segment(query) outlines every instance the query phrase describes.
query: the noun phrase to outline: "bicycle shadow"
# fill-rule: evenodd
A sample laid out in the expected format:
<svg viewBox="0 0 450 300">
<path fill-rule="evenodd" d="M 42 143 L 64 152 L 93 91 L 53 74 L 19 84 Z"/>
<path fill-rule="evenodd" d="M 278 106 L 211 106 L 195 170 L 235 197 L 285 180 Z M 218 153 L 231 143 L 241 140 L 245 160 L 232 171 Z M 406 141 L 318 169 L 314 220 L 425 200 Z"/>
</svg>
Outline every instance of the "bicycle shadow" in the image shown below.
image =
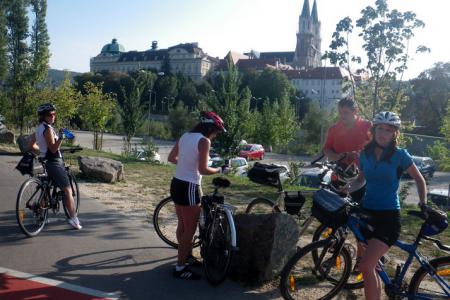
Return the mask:
<svg viewBox="0 0 450 300">
<path fill-rule="evenodd" d="M 178 298 L 189 299 L 213 299 L 217 300 L 224 299 L 276 299 L 280 295 L 274 296 L 273 290 L 269 293 L 257 293 L 253 289 L 242 286 L 235 282 L 228 280 L 216 287 L 209 285 L 203 275 L 202 280 L 194 281 L 174 279 L 172 274 L 177 252 L 173 250 L 173 255 L 163 255 L 161 249 L 170 249 L 165 247 L 136 247 L 93 252 L 74 256 L 59 260 L 54 264 L 55 271 L 41 275 L 43 276 L 103 291 L 107 293 L 113 293 L 120 296 L 120 299 L 174 299 Z M 202 273 L 201 268 L 195 268 L 197 272 Z"/>
</svg>

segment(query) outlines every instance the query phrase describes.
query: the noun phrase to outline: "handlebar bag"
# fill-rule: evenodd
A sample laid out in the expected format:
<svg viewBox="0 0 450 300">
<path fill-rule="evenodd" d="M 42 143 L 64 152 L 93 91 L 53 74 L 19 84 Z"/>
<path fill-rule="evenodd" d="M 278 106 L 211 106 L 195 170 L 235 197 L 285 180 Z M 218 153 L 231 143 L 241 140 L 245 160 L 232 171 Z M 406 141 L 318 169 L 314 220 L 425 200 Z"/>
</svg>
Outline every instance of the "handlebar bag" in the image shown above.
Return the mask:
<svg viewBox="0 0 450 300">
<path fill-rule="evenodd" d="M 22 175 L 33 175 L 34 160 L 35 156 L 35 155 L 29 152 L 26 152 L 21 159 L 17 165 L 16 168 Z"/>
<path fill-rule="evenodd" d="M 284 202 L 285 206 L 285 209 L 287 213 L 293 215 L 297 215 L 300 211 L 305 202 L 305 197 L 299 192 L 285 192 Z"/>
<path fill-rule="evenodd" d="M 336 229 L 343 225 L 347 222 L 349 211 L 349 203 L 347 199 L 341 197 L 337 194 L 331 191 L 325 189 L 321 189 L 313 194 L 312 215 L 316 218 L 323 224 L 334 229 Z"/>
<path fill-rule="evenodd" d="M 280 173 L 286 170 L 282 167 L 274 165 L 264 164 L 256 162 L 253 167 L 249 170 L 247 175 L 250 180 L 257 183 L 262 184 L 276 186 L 278 183 L 279 173 Z"/>
</svg>

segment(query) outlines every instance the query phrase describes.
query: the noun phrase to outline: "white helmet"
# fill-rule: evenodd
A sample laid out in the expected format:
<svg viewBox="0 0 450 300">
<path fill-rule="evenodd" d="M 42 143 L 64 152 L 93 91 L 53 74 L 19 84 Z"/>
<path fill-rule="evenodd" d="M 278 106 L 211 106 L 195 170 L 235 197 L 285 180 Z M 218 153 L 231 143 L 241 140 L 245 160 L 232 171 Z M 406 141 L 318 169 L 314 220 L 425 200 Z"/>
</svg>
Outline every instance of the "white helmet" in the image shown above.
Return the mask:
<svg viewBox="0 0 450 300">
<path fill-rule="evenodd" d="M 385 124 L 393 126 L 397 128 L 398 130 L 401 126 L 401 121 L 399 117 L 396 113 L 387 111 L 383 111 L 376 114 L 373 120 L 373 125 Z"/>
</svg>

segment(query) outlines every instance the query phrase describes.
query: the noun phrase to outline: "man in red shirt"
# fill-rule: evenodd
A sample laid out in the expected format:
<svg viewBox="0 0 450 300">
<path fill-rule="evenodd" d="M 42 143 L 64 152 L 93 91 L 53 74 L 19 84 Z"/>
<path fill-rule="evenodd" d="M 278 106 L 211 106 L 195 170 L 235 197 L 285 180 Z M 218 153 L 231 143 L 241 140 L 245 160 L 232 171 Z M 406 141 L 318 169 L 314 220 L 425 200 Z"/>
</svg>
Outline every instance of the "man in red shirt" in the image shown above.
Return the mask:
<svg viewBox="0 0 450 300">
<path fill-rule="evenodd" d="M 329 160 L 334 161 L 341 159 L 345 155 L 344 162 L 350 163 L 354 161 L 359 162 L 359 153 L 371 139 L 370 129 L 372 125 L 370 121 L 365 120 L 358 116 L 358 109 L 355 102 L 349 98 L 344 98 L 339 101 L 338 106 L 339 120 L 328 129 L 325 143 L 323 147 L 324 155 L 328 157 Z"/>
</svg>

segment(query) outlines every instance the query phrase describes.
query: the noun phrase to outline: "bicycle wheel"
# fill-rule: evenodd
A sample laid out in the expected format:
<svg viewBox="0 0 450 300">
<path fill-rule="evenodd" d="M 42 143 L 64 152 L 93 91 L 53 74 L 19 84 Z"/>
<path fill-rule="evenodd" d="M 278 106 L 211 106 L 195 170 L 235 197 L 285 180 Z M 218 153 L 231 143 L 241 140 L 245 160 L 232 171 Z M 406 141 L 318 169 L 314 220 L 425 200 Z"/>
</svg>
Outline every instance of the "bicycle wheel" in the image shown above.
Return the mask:
<svg viewBox="0 0 450 300">
<path fill-rule="evenodd" d="M 355 273 L 351 271 L 348 279 L 344 286 L 345 289 L 359 289 L 364 287 L 364 282 L 361 272 Z M 347 237 L 344 245 L 347 249 L 351 256 L 352 266 L 354 266 L 356 262 L 357 256 L 357 240 L 353 233 L 350 233 Z M 331 233 L 331 228 L 321 224 L 316 230 L 313 235 L 312 243 L 322 239 L 326 239 Z M 317 252 L 313 252 L 314 259 L 317 259 Z"/>
<path fill-rule="evenodd" d="M 246 214 L 269 214 L 273 212 L 280 212 L 280 210 L 271 200 L 264 198 L 254 198 L 248 205 L 246 209 Z"/>
<path fill-rule="evenodd" d="M 68 176 L 69 176 L 69 180 L 72 191 L 72 195 L 74 200 L 74 206 L 77 214 L 79 212 L 80 200 L 79 191 L 79 187 L 77 182 L 75 178 L 72 174 L 69 173 Z M 65 214 L 67 218 L 70 218 L 70 215 L 68 210 L 65 205 L 65 199 L 62 199 L 62 203 Z"/>
<path fill-rule="evenodd" d="M 442 280 L 441 284 L 446 285 L 446 289 L 443 288 L 432 275 L 423 266 L 416 271 L 412 278 L 410 282 L 409 289 L 409 295 L 416 297 L 421 297 L 431 299 L 450 299 L 450 256 L 445 257 L 441 257 L 434 259 L 429 262 L 430 264 L 436 271 L 435 275 L 438 276 L 440 280 Z"/>
<path fill-rule="evenodd" d="M 340 291 L 347 280 L 351 270 L 351 259 L 348 251 L 345 247 L 337 254 L 333 246 L 334 243 L 330 240 L 320 240 L 299 249 L 297 253 L 291 258 L 281 272 L 280 283 L 280 290 L 284 299 L 331 299 Z M 317 261 L 313 259 L 313 252 L 320 254 Z M 335 278 L 331 282 L 329 278 Z"/>
<path fill-rule="evenodd" d="M 226 278 L 231 260 L 232 252 L 230 226 L 227 217 L 224 211 L 218 211 L 206 231 L 206 236 L 201 245 L 203 261 L 203 267 L 207 281 L 214 285 L 217 285 L 223 282 Z"/>
<path fill-rule="evenodd" d="M 153 224 L 156 232 L 159 237 L 167 244 L 172 247 L 176 249 L 178 248 L 178 244 L 176 235 L 176 231 L 178 224 L 178 219 L 176 213 L 175 207 L 175 203 L 172 201 L 171 197 L 167 197 L 160 202 L 156 207 L 154 211 L 153 218 Z M 193 243 L 193 248 L 198 247 L 200 243 L 197 238 Z M 198 226 L 195 235 L 194 233 L 194 238 L 199 237 Z"/>
<path fill-rule="evenodd" d="M 45 207 L 48 203 L 46 198 L 44 189 L 40 180 L 36 178 L 28 178 L 21 186 L 17 197 L 16 206 L 16 219 L 21 230 L 26 236 L 31 237 L 38 235 L 45 225 L 48 214 L 48 209 Z"/>
</svg>

